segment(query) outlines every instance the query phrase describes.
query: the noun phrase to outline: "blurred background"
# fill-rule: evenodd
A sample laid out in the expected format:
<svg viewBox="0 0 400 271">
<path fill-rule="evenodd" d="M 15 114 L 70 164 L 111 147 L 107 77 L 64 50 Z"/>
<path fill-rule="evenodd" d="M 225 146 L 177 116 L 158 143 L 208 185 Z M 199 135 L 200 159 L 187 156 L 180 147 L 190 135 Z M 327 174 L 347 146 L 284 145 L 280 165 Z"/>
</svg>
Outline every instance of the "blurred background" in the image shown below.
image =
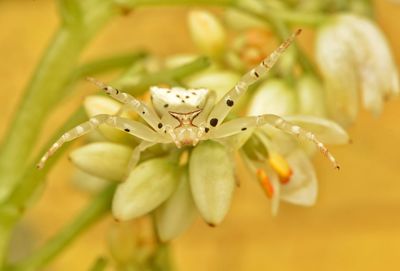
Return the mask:
<svg viewBox="0 0 400 271">
<path fill-rule="evenodd" d="M 199 219 L 186 233 L 173 242 L 173 255 L 178 270 L 328 270 L 400 270 L 400 261 L 400 98 L 387 103 L 381 116 L 376 118 L 363 110 L 354 125 L 348 130 L 354 144 L 330 149 L 341 163 L 341 172 L 332 170 L 330 164 L 321 156 L 317 155 L 315 162 L 319 179 L 319 193 L 317 205 L 308 209 L 283 203 L 277 217 L 271 217 L 269 203 L 257 183 L 253 182 L 242 168 L 238 169 L 242 183 L 235 196 L 231 211 L 222 225 L 213 229 Z M 4 134 L 25 86 L 50 38 L 58 26 L 57 12 L 54 1 L 46 0 L 1 0 L 0 5 L 0 76 L 1 80 L 0 103 L 0 136 Z M 158 56 L 195 51 L 186 26 L 187 8 L 169 7 L 141 8 L 114 20 L 95 38 L 85 52 L 84 59 L 141 48 L 145 48 Z M 32 246 L 38 246 L 72 218 L 87 203 L 87 196 L 70 185 L 69 179 L 73 167 L 65 157 L 54 168 L 49 176 L 45 192 L 34 208 L 28 212 L 23 222 L 24 246 L 28 246 L 27 237 L 32 241 Z M 86 270 L 98 255 L 105 252 L 104 235 L 113 220 L 109 216 L 75 241 L 47 270 Z M 392 1 L 375 0 L 378 22 L 385 33 L 393 49 L 397 64 L 400 65 L 400 5 Z M 94 90 L 84 84 L 82 90 L 64 103 L 51 115 L 41 138 L 43 142 L 59 123 L 63 122 L 89 92 Z M 313 47 L 311 31 L 306 30 L 299 39 L 302 47 L 311 52 Z"/>
</svg>

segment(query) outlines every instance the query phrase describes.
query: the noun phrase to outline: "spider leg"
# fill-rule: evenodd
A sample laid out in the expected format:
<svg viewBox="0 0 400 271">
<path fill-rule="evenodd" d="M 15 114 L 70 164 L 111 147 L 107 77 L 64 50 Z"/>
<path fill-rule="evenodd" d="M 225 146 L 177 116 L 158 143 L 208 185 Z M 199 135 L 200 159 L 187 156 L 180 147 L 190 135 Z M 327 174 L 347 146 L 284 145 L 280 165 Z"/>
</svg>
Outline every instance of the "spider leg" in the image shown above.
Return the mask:
<svg viewBox="0 0 400 271">
<path fill-rule="evenodd" d="M 295 136 L 304 138 L 314 143 L 321 153 L 322 153 L 328 158 L 335 168 L 339 169 L 340 168 L 334 157 L 328 150 L 326 146 L 321 142 L 320 142 L 314 134 L 300 127 L 289 122 L 278 116 L 271 114 L 266 114 L 264 115 L 249 117 L 240 118 L 224 123 L 220 126 L 210 132 L 209 139 L 217 138 L 216 139 L 225 137 L 246 131 L 246 130 L 251 128 L 260 127 L 267 124 L 272 126 L 282 131 Z"/>
<path fill-rule="evenodd" d="M 272 53 L 259 64 L 259 65 L 252 69 L 244 75 L 242 77 L 238 83 L 218 102 L 209 115 L 208 122 L 213 128 L 221 124 L 236 102 L 247 90 L 249 86 L 258 81 L 261 76 L 269 71 L 278 59 L 294 40 L 297 35 L 302 31 L 299 29 L 294 33 L 286 40 Z"/>
<path fill-rule="evenodd" d="M 89 119 L 89 121 L 83 123 L 70 130 L 62 135 L 50 148 L 42 157 L 37 165 L 39 169 L 43 168 L 47 160 L 66 142 L 71 141 L 79 137 L 88 133 L 102 124 L 106 124 L 117 129 L 124 131 L 137 137 L 147 141 L 156 142 L 166 142 L 169 140 L 163 137 L 155 132 L 150 128 L 144 124 L 132 120 L 110 115 L 102 114 L 93 117 Z"/>
<path fill-rule="evenodd" d="M 156 144 L 156 142 L 142 141 L 133 151 L 132 155 L 129 162 L 128 167 L 127 173 L 129 174 L 136 166 L 140 159 L 141 152 L 142 152 L 148 148 Z"/>
<path fill-rule="evenodd" d="M 146 105 L 132 96 L 124 92 L 122 92 L 117 89 L 107 85 L 102 82 L 88 76 L 87 80 L 93 83 L 104 91 L 113 98 L 119 101 L 124 104 L 124 111 L 128 108 L 136 112 L 140 116 L 156 131 L 160 130 L 159 126 L 160 126 L 161 121 L 157 114 Z"/>
</svg>

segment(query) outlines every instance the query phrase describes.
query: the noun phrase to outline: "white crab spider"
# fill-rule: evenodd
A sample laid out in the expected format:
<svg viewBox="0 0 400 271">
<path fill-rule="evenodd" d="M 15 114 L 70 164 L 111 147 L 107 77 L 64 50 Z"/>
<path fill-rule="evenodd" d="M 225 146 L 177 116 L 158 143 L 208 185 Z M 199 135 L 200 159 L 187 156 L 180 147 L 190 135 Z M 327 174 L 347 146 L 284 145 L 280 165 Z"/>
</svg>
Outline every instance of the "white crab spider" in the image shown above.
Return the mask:
<svg viewBox="0 0 400 271">
<path fill-rule="evenodd" d="M 216 140 L 243 132 L 249 128 L 259 127 L 265 125 L 270 125 L 290 134 L 303 137 L 314 143 L 317 147 L 333 164 L 336 168 L 340 168 L 335 159 L 323 144 L 310 132 L 304 130 L 300 127 L 292 124 L 278 116 L 270 114 L 239 118 L 223 123 L 225 118 L 240 97 L 245 93 L 249 86 L 253 84 L 275 64 L 279 57 L 301 31 L 300 29 L 294 33 L 257 66 L 244 75 L 236 85 L 219 101 L 215 105 L 215 93 L 207 89 L 185 89 L 176 87 L 168 88 L 150 87 L 152 102 L 154 110 L 130 95 L 96 80 L 92 78 L 87 78 L 106 92 L 110 96 L 124 104 L 123 108 L 134 111 L 140 115 L 148 125 L 129 119 L 120 117 L 116 115 L 98 115 L 79 125 L 62 135 L 43 156 L 36 167 L 42 168 L 49 157 L 66 142 L 81 136 L 93 130 L 101 124 L 105 124 L 128 133 L 143 140 L 134 151 L 130 166 L 134 166 L 139 160 L 140 152 L 157 143 L 173 143 L 179 148 L 185 145 L 195 146 L 201 140 Z"/>
</svg>

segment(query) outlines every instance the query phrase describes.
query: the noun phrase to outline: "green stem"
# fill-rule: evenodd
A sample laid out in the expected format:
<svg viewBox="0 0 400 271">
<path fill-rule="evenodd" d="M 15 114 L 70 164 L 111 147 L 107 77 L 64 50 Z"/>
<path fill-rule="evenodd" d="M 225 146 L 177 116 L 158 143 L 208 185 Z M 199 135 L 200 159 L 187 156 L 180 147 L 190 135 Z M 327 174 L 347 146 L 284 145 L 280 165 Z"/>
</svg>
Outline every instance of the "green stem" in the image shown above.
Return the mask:
<svg viewBox="0 0 400 271">
<path fill-rule="evenodd" d="M 194 5 L 201 5 L 224 6 L 231 6 L 238 0 L 115 0 L 116 3 L 122 6 L 127 7 L 151 6 L 158 5 L 156 6 L 165 5 L 187 5 L 185 6 Z"/>
<path fill-rule="evenodd" d="M 90 269 L 90 271 L 101 271 L 105 270 L 105 269 L 107 265 L 107 261 L 106 259 L 101 257 L 102 258 L 98 258 Z"/>
<path fill-rule="evenodd" d="M 16 265 L 12 270 L 17 271 L 24 271 L 37 270 L 44 266 L 48 263 L 55 257 L 78 236 L 85 230 L 105 215 L 109 210 L 116 185 L 111 185 L 106 188 L 94 198 L 84 210 L 74 219 L 72 223 L 66 226 L 56 235 L 51 239 L 40 249 L 31 256 Z"/>
<path fill-rule="evenodd" d="M 70 77 L 69 81 L 72 82 L 76 81 L 87 76 L 92 75 L 98 74 L 103 72 L 115 69 L 125 68 L 140 60 L 144 59 L 148 54 L 144 52 L 135 52 L 133 53 L 127 53 L 113 56 L 101 59 L 98 59 L 84 64 L 79 67 L 77 67 Z"/>
<path fill-rule="evenodd" d="M 63 95 L 63 90 L 68 79 L 77 62 L 81 52 L 86 45 L 97 32 L 113 14 L 110 10 L 111 4 L 111 0 L 93 0 L 87 2 L 85 13 L 86 19 L 81 27 L 68 27 L 64 25 L 60 27 L 46 51 L 32 79 L 26 88 L 25 93 L 14 118 L 11 122 L 11 126 L 3 141 L 3 145 L 0 154 L 0 201 L 6 197 L 15 185 L 27 163 L 26 163 L 38 137 L 44 121 L 48 113 Z"/>
<path fill-rule="evenodd" d="M 132 80 L 129 78 L 123 79 L 113 85 L 133 95 L 140 95 L 145 91 L 151 86 L 156 85 L 161 83 L 178 82 L 187 76 L 193 74 L 202 70 L 210 66 L 210 60 L 205 57 L 201 57 L 187 64 L 174 68 L 162 71 L 155 73 L 142 76 L 138 81 Z"/>
</svg>

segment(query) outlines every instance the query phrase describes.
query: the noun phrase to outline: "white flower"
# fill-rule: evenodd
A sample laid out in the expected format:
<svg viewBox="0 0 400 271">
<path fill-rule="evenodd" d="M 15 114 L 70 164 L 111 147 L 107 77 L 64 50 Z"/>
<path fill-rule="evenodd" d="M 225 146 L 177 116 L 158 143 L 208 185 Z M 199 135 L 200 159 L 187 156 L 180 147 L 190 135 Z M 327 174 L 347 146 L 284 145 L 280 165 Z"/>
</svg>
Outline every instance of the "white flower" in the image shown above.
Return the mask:
<svg viewBox="0 0 400 271">
<path fill-rule="evenodd" d="M 316 45 L 316 58 L 326 82 L 327 92 L 327 100 L 328 112 L 332 118 L 344 125 L 352 123 L 356 117 L 358 112 L 358 90 L 361 89 L 362 93 L 362 104 L 376 115 L 381 112 L 383 105 L 384 99 L 394 95 L 398 95 L 400 91 L 398 72 L 391 52 L 388 44 L 382 32 L 373 22 L 361 16 L 346 14 L 336 16 L 318 30 Z"/>
<path fill-rule="evenodd" d="M 315 146 L 294 138 L 272 127 L 266 127 L 256 132 L 244 147 L 245 153 L 244 158 L 251 171 L 255 174 L 267 196 L 271 201 L 272 214 L 276 215 L 278 210 L 279 202 L 281 200 L 297 205 L 310 206 L 315 203 L 317 195 L 317 180 L 315 171 L 308 154 L 311 147 L 315 151 Z M 347 133 L 337 124 L 331 121 L 311 116 L 293 116 L 285 118 L 290 122 L 295 123 L 312 132 L 323 142 L 327 144 L 346 144 L 349 140 Z M 259 155 L 254 156 L 249 143 L 253 140 L 259 140 L 263 146 L 257 145 L 257 151 L 259 152 L 265 149 L 264 153 L 269 153 L 263 158 Z"/>
</svg>

